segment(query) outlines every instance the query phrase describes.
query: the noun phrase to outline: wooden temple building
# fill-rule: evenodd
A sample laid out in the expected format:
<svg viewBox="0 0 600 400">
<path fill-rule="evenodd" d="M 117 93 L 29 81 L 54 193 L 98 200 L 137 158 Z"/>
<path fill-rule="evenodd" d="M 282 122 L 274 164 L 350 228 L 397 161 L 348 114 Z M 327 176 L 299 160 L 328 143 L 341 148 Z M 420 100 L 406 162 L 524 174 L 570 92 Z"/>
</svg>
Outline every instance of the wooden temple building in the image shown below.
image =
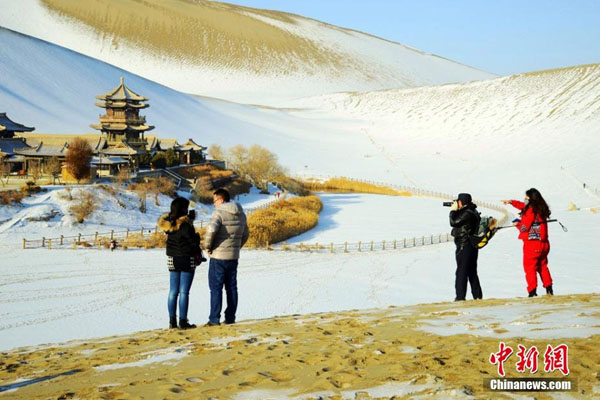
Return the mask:
<svg viewBox="0 0 600 400">
<path fill-rule="evenodd" d="M 140 168 L 140 159 L 144 154 L 152 157 L 157 153 L 172 149 L 178 157 L 181 164 L 190 164 L 194 161 L 205 162 L 204 147 L 195 143 L 191 138 L 185 144 L 179 144 L 176 139 L 162 139 L 157 136 L 147 136 L 145 133 L 155 128 L 147 124 L 145 117 L 139 114 L 140 110 L 147 108 L 149 99 L 134 92 L 126 86 L 122 77 L 119 86 L 107 93 L 95 97 L 101 101 L 95 105 L 105 109 L 105 113 L 99 116 L 99 123 L 89 125 L 100 132 L 96 134 L 88 134 L 72 135 L 31 133 L 35 128 L 25 126 L 10 120 L 5 113 L 0 113 L 0 164 L 8 165 L 11 174 L 20 175 L 27 175 L 31 166 L 38 165 L 43 171 L 45 165 L 54 157 L 64 162 L 69 145 L 78 137 L 88 141 L 94 156 L 90 164 L 98 177 L 108 177 L 117 175 L 121 169 L 126 168 L 132 173 Z"/>
</svg>

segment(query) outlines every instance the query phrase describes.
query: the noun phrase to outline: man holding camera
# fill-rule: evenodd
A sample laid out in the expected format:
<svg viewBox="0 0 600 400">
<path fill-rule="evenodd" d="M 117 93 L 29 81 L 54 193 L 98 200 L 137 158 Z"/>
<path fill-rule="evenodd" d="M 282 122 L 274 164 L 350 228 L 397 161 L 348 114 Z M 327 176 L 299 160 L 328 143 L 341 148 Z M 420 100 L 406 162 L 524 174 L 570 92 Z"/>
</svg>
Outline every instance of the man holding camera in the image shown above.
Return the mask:
<svg viewBox="0 0 600 400">
<path fill-rule="evenodd" d="M 465 300 L 467 288 L 467 280 L 469 281 L 473 298 L 478 299 L 482 299 L 482 292 L 477 272 L 478 247 L 473 244 L 472 237 L 478 233 L 480 220 L 480 216 L 476 209 L 477 207 L 472 201 L 471 195 L 467 193 L 460 193 L 456 201 L 452 202 L 449 218 L 452 229 L 451 233 L 454 238 L 456 249 L 456 260 L 457 264 L 455 284 L 456 294 L 455 301 L 461 301 Z"/>
</svg>

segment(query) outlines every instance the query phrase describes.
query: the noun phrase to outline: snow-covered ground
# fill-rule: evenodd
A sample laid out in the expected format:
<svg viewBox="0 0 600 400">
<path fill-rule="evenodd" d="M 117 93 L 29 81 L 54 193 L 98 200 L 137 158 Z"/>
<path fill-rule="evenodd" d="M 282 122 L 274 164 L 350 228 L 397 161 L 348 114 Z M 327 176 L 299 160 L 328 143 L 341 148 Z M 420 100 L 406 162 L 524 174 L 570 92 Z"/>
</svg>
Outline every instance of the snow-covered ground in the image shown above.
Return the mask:
<svg viewBox="0 0 600 400">
<path fill-rule="evenodd" d="M 111 252 L 106 250 L 20 250 L 18 246 L 7 244 L 6 236 L 2 234 L 1 291 L 0 344 L 5 348 L 116 334 L 164 327 L 167 323 L 166 299 L 168 288 L 168 275 L 164 250 L 132 250 Z M 240 293 L 239 319 L 265 318 L 277 315 L 366 308 L 445 301 L 454 299 L 454 246 L 451 242 L 439 245 L 368 253 L 328 254 L 244 251 L 240 263 L 238 280 Z M 555 224 L 550 225 L 551 250 L 549 267 L 555 282 L 556 294 L 599 292 L 600 270 L 596 268 L 599 254 L 596 242 L 600 215 L 580 212 L 556 212 L 557 216 L 570 230 L 566 234 Z M 511 228 L 497 234 L 479 256 L 479 274 L 485 298 L 507 298 L 526 295 L 525 282 L 521 261 L 521 245 Z M 207 267 L 204 263 L 198 269 L 191 293 L 190 321 L 200 323 L 207 320 L 209 301 Z M 422 199 L 424 208 L 437 210 L 431 214 L 421 211 L 424 225 L 442 231 L 448 230 L 446 210 L 436 203 Z M 395 216 L 400 222 L 404 216 L 414 212 L 418 205 L 402 207 L 410 198 L 396 197 Z M 318 235 L 342 236 L 358 231 L 348 230 L 348 224 L 330 225 Z M 381 220 L 381 208 L 371 208 L 371 217 Z M 362 211 L 367 219 L 369 202 L 365 200 Z M 376 234 L 375 227 L 366 227 L 366 233 Z M 328 211 L 333 219 L 342 209 Z M 325 205 L 336 204 L 336 200 L 326 200 Z M 516 325 L 514 332 L 521 332 Z"/>
<path fill-rule="evenodd" d="M 68 197 L 68 189 L 63 186 L 47 186 L 46 191 L 24 199 L 20 205 L 0 206 L 0 234 L 4 243 L 15 243 L 25 238 L 29 240 L 37 240 L 43 237 L 73 236 L 77 234 L 92 234 L 96 232 L 123 231 L 127 229 L 137 230 L 141 227 L 152 228 L 156 226 L 156 222 L 161 214 L 168 212 L 172 198 L 159 194 L 157 206 L 153 195 L 146 196 L 146 212 L 142 213 L 139 208 L 140 202 L 138 195 L 132 191 L 121 189 L 114 195 L 96 185 L 85 185 L 71 189 L 72 201 Z M 83 192 L 93 193 L 98 208 L 82 224 L 78 223 L 70 210 L 70 206 L 77 203 Z M 236 199 L 244 209 L 255 208 L 273 201 L 276 187 L 269 186 L 270 194 L 260 194 L 259 190 L 253 187 L 249 193 L 240 195 Z M 196 203 L 194 208 L 197 214 L 197 223 L 209 220 L 214 206 Z"/>
</svg>

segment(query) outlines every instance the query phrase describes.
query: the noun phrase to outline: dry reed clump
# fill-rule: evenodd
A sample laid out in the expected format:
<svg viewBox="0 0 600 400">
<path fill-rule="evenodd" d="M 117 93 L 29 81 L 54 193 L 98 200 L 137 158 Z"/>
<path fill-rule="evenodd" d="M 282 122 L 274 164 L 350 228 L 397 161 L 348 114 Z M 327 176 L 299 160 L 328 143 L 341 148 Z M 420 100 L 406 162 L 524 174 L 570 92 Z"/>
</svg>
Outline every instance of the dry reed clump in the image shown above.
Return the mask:
<svg viewBox="0 0 600 400">
<path fill-rule="evenodd" d="M 0 192 L 0 204 L 5 205 L 10 205 L 14 203 L 19 204 L 23 198 L 43 191 L 46 189 L 43 189 L 32 181 L 28 181 L 27 183 L 18 190 L 9 190 Z"/>
<path fill-rule="evenodd" d="M 351 180 L 341 177 L 343 178 L 332 178 L 324 182 L 310 181 L 303 182 L 306 188 L 311 191 L 338 192 L 351 192 L 362 193 L 379 194 L 397 196 L 412 196 L 412 193 L 408 191 L 400 191 L 386 186 Z"/>
<path fill-rule="evenodd" d="M 0 204 L 5 205 L 10 205 L 14 203 L 19 204 L 20 204 L 21 200 L 25 197 L 25 195 L 22 191 L 18 190 L 9 190 L 5 191 L 1 191 L 0 194 Z"/>
<path fill-rule="evenodd" d="M 187 179 L 198 179 L 206 177 L 210 179 L 219 179 L 228 178 L 233 175 L 233 171 L 229 170 L 223 170 L 213 166 L 207 165 L 202 166 L 198 166 L 178 168 L 177 173 Z"/>
<path fill-rule="evenodd" d="M 145 249 L 154 248 L 165 248 L 166 246 L 167 235 L 162 232 L 151 232 L 153 233 L 143 235 L 140 233 L 130 233 L 127 237 L 122 239 L 118 241 L 118 245 L 124 248 L 147 248 Z"/>
<path fill-rule="evenodd" d="M 318 214 L 322 208 L 322 204 L 319 198 L 315 196 L 300 198 L 295 198 L 288 200 L 282 200 L 276 203 L 264 210 L 259 210 L 251 214 L 248 219 L 248 223 L 250 235 L 247 246 L 252 247 L 263 247 L 269 244 L 280 242 L 305 232 L 316 226 L 319 218 Z"/>
<path fill-rule="evenodd" d="M 78 223 L 83 223 L 85 219 L 95 211 L 98 207 L 98 200 L 92 192 L 86 191 L 81 191 L 79 198 L 74 198 L 75 203 L 70 206 L 69 209 L 73 216 L 74 216 Z"/>
</svg>

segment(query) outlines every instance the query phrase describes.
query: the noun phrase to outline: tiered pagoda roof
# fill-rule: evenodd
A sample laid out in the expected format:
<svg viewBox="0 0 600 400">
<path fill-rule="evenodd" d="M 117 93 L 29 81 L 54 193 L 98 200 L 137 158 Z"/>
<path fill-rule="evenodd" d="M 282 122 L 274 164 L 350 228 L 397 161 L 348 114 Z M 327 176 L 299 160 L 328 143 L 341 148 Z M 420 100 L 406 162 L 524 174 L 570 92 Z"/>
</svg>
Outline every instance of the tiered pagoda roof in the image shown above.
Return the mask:
<svg viewBox="0 0 600 400">
<path fill-rule="evenodd" d="M 13 121 L 8 117 L 6 113 L 0 113 L 0 137 L 12 137 L 14 134 L 14 132 L 30 132 L 34 130 L 34 127 L 28 127 Z"/>
<path fill-rule="evenodd" d="M 152 130 L 155 126 L 146 125 L 146 121 L 145 117 L 139 115 L 139 110 L 150 106 L 144 102 L 149 100 L 149 99 L 134 92 L 124 84 L 124 80 L 121 76 L 119 86 L 112 90 L 102 95 L 96 96 L 96 98 L 104 101 L 95 104 L 98 106 L 107 110 L 105 115 L 101 115 L 99 119 L 100 124 L 91 124 L 90 127 L 101 131 L 119 135 L 128 132 L 134 133 L 134 135 L 147 131 Z"/>
<path fill-rule="evenodd" d="M 102 95 L 96 96 L 96 99 L 105 101 L 105 103 L 96 103 L 97 107 L 105 108 L 109 105 L 114 108 L 122 108 L 129 107 L 141 109 L 149 106 L 148 104 L 140 103 L 138 102 L 148 101 L 149 98 L 139 95 L 124 85 L 124 78 L 120 77 L 120 85 L 114 89 Z"/>
</svg>

